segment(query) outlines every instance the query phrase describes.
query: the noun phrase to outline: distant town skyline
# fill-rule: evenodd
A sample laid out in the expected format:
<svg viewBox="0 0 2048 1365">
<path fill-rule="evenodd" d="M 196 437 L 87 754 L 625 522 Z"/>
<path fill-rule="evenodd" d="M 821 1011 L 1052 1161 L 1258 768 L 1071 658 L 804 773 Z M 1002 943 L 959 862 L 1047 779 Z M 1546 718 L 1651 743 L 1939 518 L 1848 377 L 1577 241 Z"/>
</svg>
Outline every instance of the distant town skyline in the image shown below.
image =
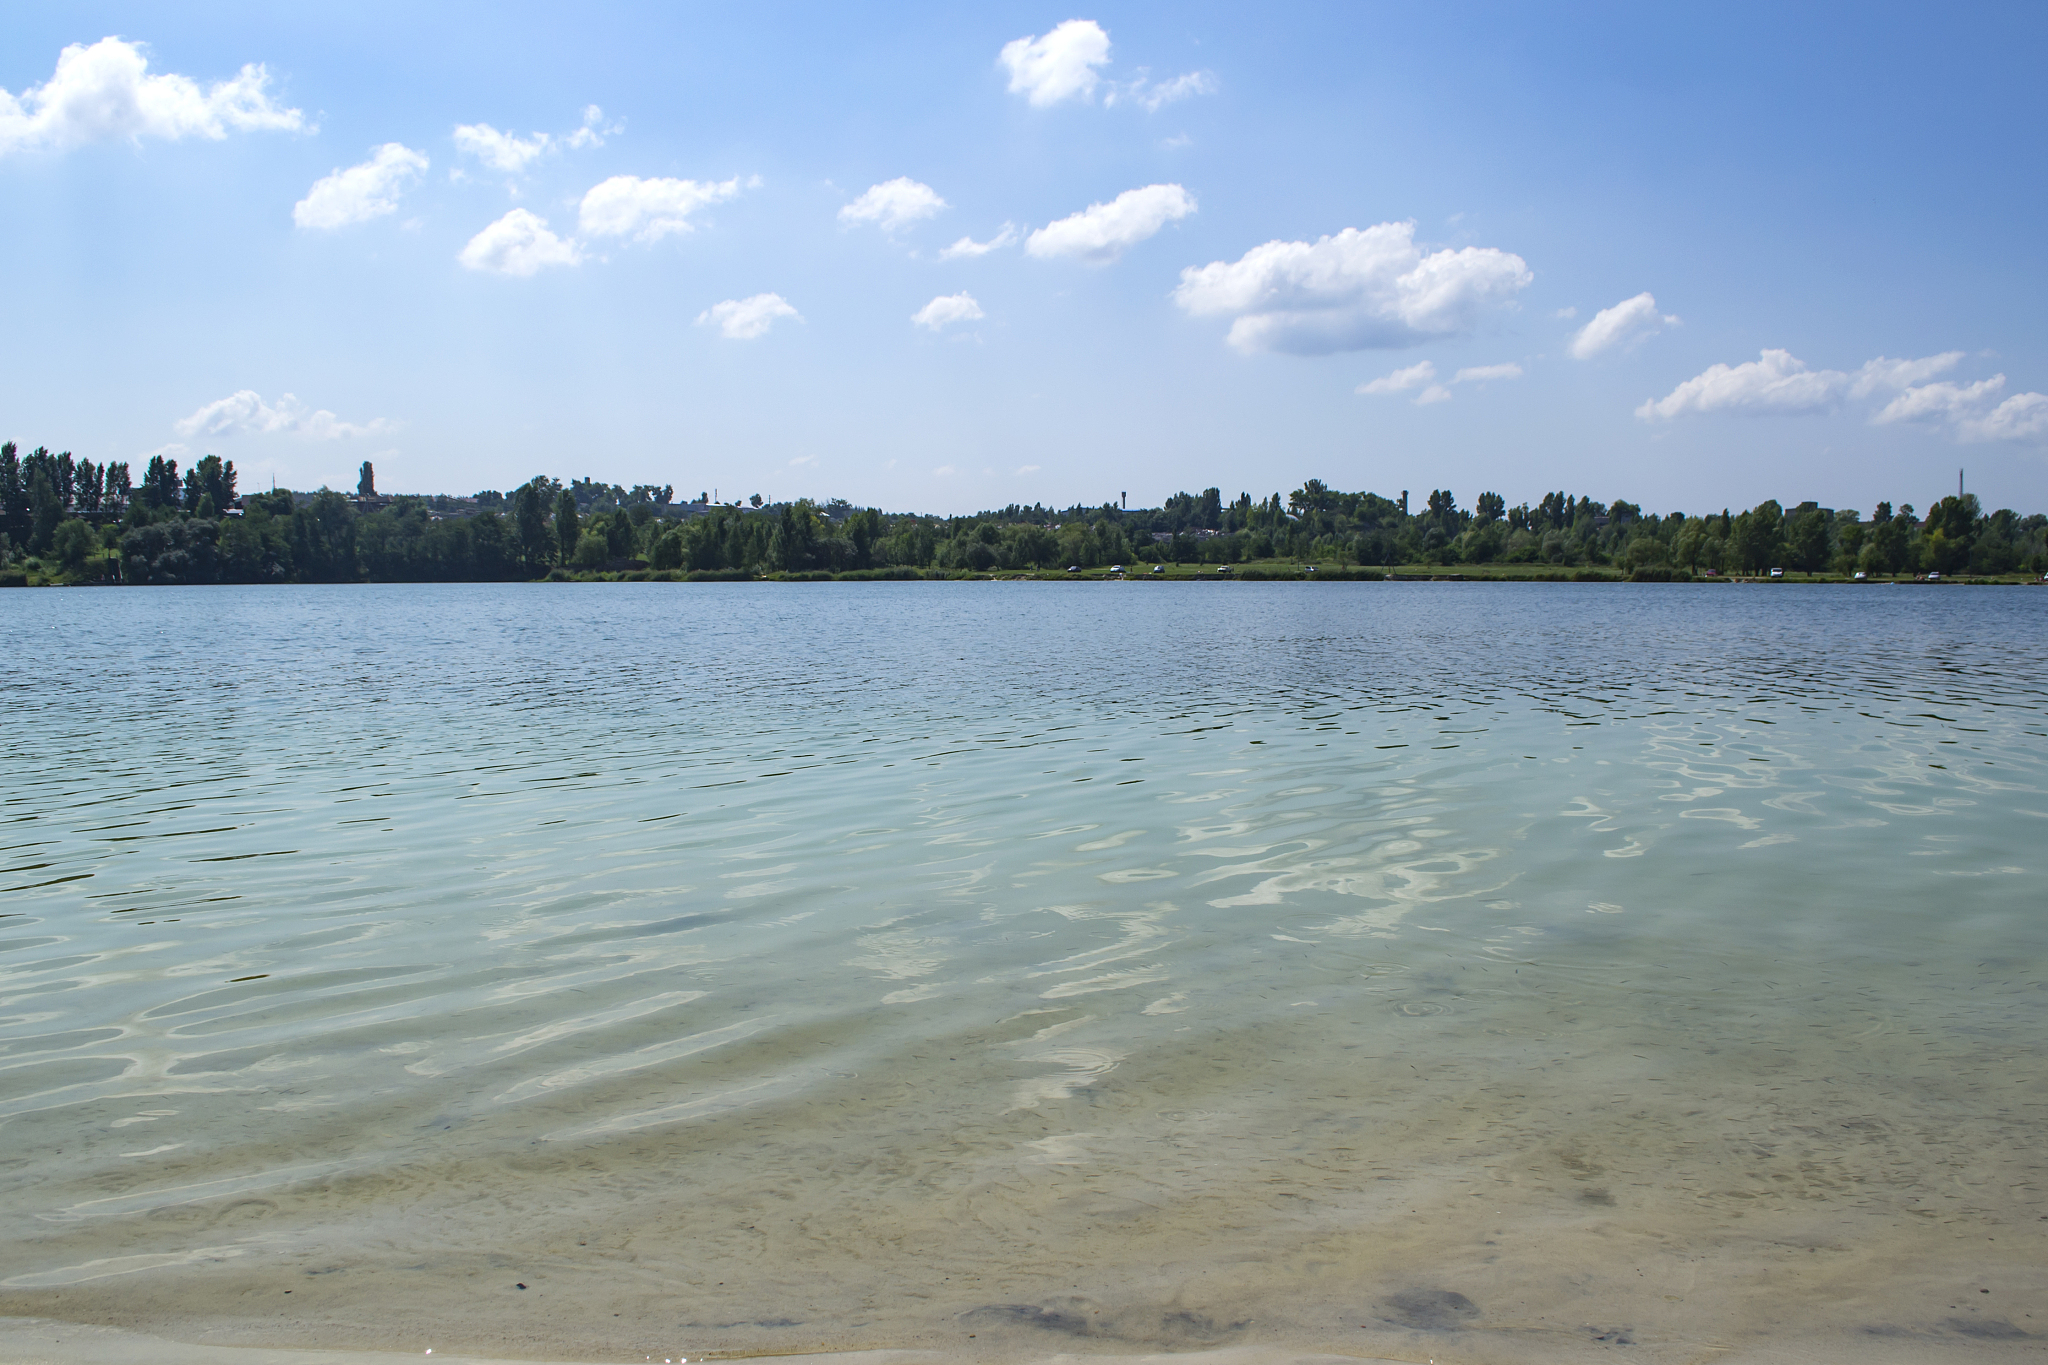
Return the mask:
<svg viewBox="0 0 2048 1365">
<path fill-rule="evenodd" d="M 1717 6 L 1712 12 L 1365 5 L 1252 12 L 1222 5 L 753 7 L 741 13 L 656 6 L 211 6 L 196 12 L 130 3 L 50 6 L 8 16 L 0 65 L 0 241 L 12 322 L 0 339 L 0 437 L 106 460 L 232 458 L 246 487 L 350 488 L 369 459 L 382 492 L 469 493 L 536 473 L 950 513 L 1032 502 L 1155 505 L 1180 489 L 1283 494 L 1311 476 L 1343 488 L 1496 490 L 1514 505 L 1555 489 L 1696 512 L 1772 499 L 1862 508 L 1954 492 L 1959 468 L 1987 507 L 2048 508 L 2048 357 L 2039 251 L 2042 10 L 1977 4 L 1936 23 L 1906 6 Z"/>
</svg>

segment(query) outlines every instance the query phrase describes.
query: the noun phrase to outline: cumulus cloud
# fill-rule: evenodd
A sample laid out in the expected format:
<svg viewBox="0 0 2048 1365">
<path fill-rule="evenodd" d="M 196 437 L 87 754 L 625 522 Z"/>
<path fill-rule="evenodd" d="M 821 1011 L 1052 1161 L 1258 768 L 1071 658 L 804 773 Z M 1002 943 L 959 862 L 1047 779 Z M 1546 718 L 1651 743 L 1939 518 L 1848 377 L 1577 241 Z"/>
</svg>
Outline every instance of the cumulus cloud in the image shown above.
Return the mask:
<svg viewBox="0 0 2048 1365">
<path fill-rule="evenodd" d="M 1987 413 L 1962 419 L 1957 426 L 1958 438 L 1969 441 L 2014 440 L 2037 440 L 2048 435 L 2048 396 L 2037 392 L 2027 392 L 2011 396 Z"/>
<path fill-rule="evenodd" d="M 939 259 L 946 260 L 978 257 L 1015 244 L 1019 236 L 1013 224 L 1005 222 L 996 236 L 986 242 L 978 242 L 965 235 L 939 252 Z"/>
<path fill-rule="evenodd" d="M 1956 367 L 1964 353 L 1955 350 L 1917 359 L 1875 358 L 1854 371 L 1814 369 L 1782 349 L 1762 351 L 1758 361 L 1731 366 L 1719 363 L 1677 386 L 1666 398 L 1649 400 L 1636 409 L 1637 417 L 1650 421 L 1721 412 L 1754 415 L 1810 413 L 1833 410 L 1848 400 L 1890 395 L 1870 419 L 1873 424 L 1920 422 L 1944 425 L 1961 441 L 2029 440 L 2048 435 L 2048 395 L 2030 392 L 2002 398 L 2007 381 L 2003 373 L 1971 384 L 1932 378 Z"/>
<path fill-rule="evenodd" d="M 1026 252 L 1037 257 L 1074 256 L 1097 263 L 1113 262 L 1123 250 L 1155 235 L 1166 223 L 1193 214 L 1198 209 L 1194 197 L 1179 184 L 1156 184 L 1124 192 L 1108 204 L 1098 203 L 1031 233 L 1026 242 Z"/>
<path fill-rule="evenodd" d="M 282 394 L 275 405 L 267 404 L 255 391 L 243 390 L 200 407 L 195 413 L 174 423 L 174 429 L 182 436 L 222 437 L 246 434 L 287 434 L 314 440 L 331 440 L 384 433 L 392 426 L 381 418 L 365 424 L 346 423 L 329 410 L 310 410 L 291 393 Z"/>
<path fill-rule="evenodd" d="M 1471 331 L 1488 310 L 1509 306 L 1534 277 L 1520 256 L 1492 248 L 1443 249 L 1427 255 L 1413 243 L 1414 222 L 1382 223 L 1366 230 L 1351 228 L 1313 242 L 1273 241 L 1252 249 L 1237 261 L 1185 268 L 1173 298 L 1191 316 L 1235 316 L 1227 340 L 1242 352 L 1274 351 L 1307 355 L 1362 349 L 1400 348 Z"/>
<path fill-rule="evenodd" d="M 427 156 L 394 142 L 375 147 L 370 160 L 346 169 L 338 169 L 316 182 L 293 210 L 294 223 L 301 228 L 334 229 L 394 212 L 399 195 L 430 166 Z"/>
<path fill-rule="evenodd" d="M 699 315 L 696 321 L 698 325 L 718 325 L 723 336 L 729 339 L 748 340 L 755 339 L 767 333 L 777 320 L 787 317 L 801 321 L 801 314 L 777 293 L 764 293 L 740 300 L 727 300 L 716 304 Z"/>
<path fill-rule="evenodd" d="M 1645 420 L 1672 419 L 1682 415 L 1727 411 L 1751 413 L 1796 413 L 1817 411 L 1837 405 L 1849 389 L 1853 377 L 1838 370 L 1813 370 L 1784 349 L 1765 349 L 1757 361 L 1731 366 L 1720 362 L 1679 385 L 1663 399 L 1647 401 L 1636 409 L 1636 416 Z"/>
<path fill-rule="evenodd" d="M 1668 326 L 1678 326 L 1681 320 L 1673 315 L 1660 315 L 1653 294 L 1643 292 L 1597 313 L 1595 317 L 1576 333 L 1569 347 L 1571 356 L 1584 360 L 1620 344 L 1637 342 Z"/>
<path fill-rule="evenodd" d="M 694 230 L 689 217 L 701 208 L 736 196 L 742 187 L 736 177 L 723 182 L 698 182 L 693 180 L 656 178 L 650 180 L 624 174 L 607 179 L 587 192 L 580 204 L 579 219 L 581 231 L 590 236 L 630 236 L 647 243 L 669 234 Z"/>
<path fill-rule="evenodd" d="M 562 146 L 580 148 L 603 145 L 607 133 L 618 131 L 615 127 L 603 127 L 601 109 L 593 104 L 584 109 L 582 126 L 566 136 L 558 137 L 538 131 L 523 139 L 485 123 L 456 126 L 453 137 L 458 150 L 473 156 L 492 169 L 507 174 L 520 174 L 532 162 L 548 152 Z"/>
<path fill-rule="evenodd" d="M 949 206 L 931 187 L 906 177 L 874 185 L 852 202 L 841 208 L 838 215 L 839 221 L 847 226 L 873 222 L 890 233 L 937 213 Z"/>
<path fill-rule="evenodd" d="M 73 44 L 61 50 L 51 79 L 16 96 L 0 89 L 0 154 L 20 150 L 60 150 L 96 141 L 152 137 L 172 141 L 188 137 L 224 138 L 229 130 L 296 130 L 304 126 L 301 111 L 276 105 L 268 93 L 269 76 L 263 65 L 244 65 L 235 77 L 203 88 L 189 77 L 168 73 L 151 75 L 143 46 L 111 36 L 91 45 Z"/>
<path fill-rule="evenodd" d="M 2006 384 L 2006 375 L 1998 374 L 1970 385 L 1943 381 L 1905 387 L 1871 419 L 1878 424 L 1906 421 L 1947 422 L 1957 439 L 1971 442 L 2032 439 L 2048 434 L 2048 395 L 2029 392 L 2000 399 Z"/>
<path fill-rule="evenodd" d="M 1872 418 L 1875 423 L 1963 418 L 1980 412 L 1995 401 L 2004 388 L 2007 379 L 2002 374 L 1971 384 L 1966 385 L 1945 381 L 1905 387 Z"/>
<path fill-rule="evenodd" d="M 1033 107 L 1049 106 L 1071 98 L 1089 99 L 1100 78 L 1095 68 L 1108 64 L 1110 45 L 1108 34 L 1093 20 L 1074 19 L 1063 22 L 1042 37 L 1023 37 L 1005 44 L 999 55 L 998 62 L 1010 72 L 1009 92 L 1024 94 Z"/>
<path fill-rule="evenodd" d="M 461 264 L 470 269 L 527 278 L 547 266 L 575 266 L 583 258 L 576 241 L 556 236 L 543 219 L 526 209 L 515 208 L 476 234 L 457 256 Z"/>
<path fill-rule="evenodd" d="M 1421 389 L 1414 401 L 1419 407 L 1448 401 L 1453 395 L 1450 387 L 1436 382 L 1437 372 L 1433 364 L 1426 360 L 1359 385 L 1356 392 L 1366 395 L 1385 395 Z M 1518 363 L 1508 362 L 1494 365 L 1460 368 L 1448 384 L 1483 382 L 1521 377 L 1524 372 Z"/>
<path fill-rule="evenodd" d="M 1113 86 L 1104 99 L 1107 106 L 1123 101 L 1136 103 L 1150 112 L 1156 112 L 1159 108 L 1189 97 L 1216 93 L 1218 86 L 1213 74 L 1205 71 L 1190 72 L 1163 82 L 1150 81 L 1149 72 L 1142 71 L 1134 80 L 1121 86 Z"/>
<path fill-rule="evenodd" d="M 937 296 L 910 318 L 913 323 L 936 332 L 950 324 L 982 319 L 985 315 L 977 301 L 965 291 L 956 294 Z"/>
</svg>

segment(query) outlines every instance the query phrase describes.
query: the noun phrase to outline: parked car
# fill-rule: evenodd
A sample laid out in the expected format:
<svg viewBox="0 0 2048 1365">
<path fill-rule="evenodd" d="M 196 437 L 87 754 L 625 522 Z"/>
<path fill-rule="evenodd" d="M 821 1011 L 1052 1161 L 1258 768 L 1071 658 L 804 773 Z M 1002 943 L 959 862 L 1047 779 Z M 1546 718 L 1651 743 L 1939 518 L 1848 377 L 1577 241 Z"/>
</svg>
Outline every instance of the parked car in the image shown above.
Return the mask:
<svg viewBox="0 0 2048 1365">
<path fill-rule="evenodd" d="M 1769 576 L 1773 579 L 1779 579 L 1783 577 L 1784 572 L 1782 568 L 1774 567 L 1769 570 Z"/>
</svg>

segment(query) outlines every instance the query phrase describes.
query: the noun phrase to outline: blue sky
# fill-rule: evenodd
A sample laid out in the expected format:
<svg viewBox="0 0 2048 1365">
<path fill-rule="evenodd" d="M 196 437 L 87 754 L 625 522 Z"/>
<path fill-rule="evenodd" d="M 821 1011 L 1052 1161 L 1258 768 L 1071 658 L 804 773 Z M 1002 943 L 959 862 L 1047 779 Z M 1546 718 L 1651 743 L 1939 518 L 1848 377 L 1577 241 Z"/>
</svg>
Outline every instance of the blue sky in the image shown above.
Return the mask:
<svg viewBox="0 0 2048 1365">
<path fill-rule="evenodd" d="M 1958 466 L 1988 505 L 2048 510 L 2042 62 L 2048 15 L 2040 6 L 1389 6 L 352 5 L 40 5 L 0 19 L 0 267 L 11 323 L 0 335 L 0 435 L 107 460 L 220 453 L 253 485 L 347 486 L 368 457 L 384 490 L 470 492 L 548 474 L 959 512 L 1017 501 L 1154 503 L 1179 488 L 1282 493 L 1313 475 L 1341 488 L 1497 490 L 1514 503 L 1556 488 L 1695 511 L 1774 498 L 1865 508 L 1952 492 Z"/>
</svg>

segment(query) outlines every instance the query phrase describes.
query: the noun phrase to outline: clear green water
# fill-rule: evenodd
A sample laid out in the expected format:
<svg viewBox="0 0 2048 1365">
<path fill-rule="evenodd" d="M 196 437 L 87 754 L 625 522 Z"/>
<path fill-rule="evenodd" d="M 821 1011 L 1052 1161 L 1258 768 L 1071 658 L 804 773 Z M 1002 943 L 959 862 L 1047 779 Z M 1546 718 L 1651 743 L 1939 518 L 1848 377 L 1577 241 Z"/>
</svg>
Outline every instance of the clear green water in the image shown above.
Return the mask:
<svg viewBox="0 0 2048 1365">
<path fill-rule="evenodd" d="M 306 587 L 10 594 L 0 601 L 7 736 L 0 794 L 0 1312 L 110 1322 L 192 1339 L 548 1353 L 589 1358 L 914 1345 L 1002 1356 L 1245 1345 L 1467 1359 L 1703 1359 L 1750 1347 L 2028 1354 L 2048 1338 L 2048 902 L 2042 880 L 2048 821 L 2048 590 L 1419 584 Z"/>
</svg>

